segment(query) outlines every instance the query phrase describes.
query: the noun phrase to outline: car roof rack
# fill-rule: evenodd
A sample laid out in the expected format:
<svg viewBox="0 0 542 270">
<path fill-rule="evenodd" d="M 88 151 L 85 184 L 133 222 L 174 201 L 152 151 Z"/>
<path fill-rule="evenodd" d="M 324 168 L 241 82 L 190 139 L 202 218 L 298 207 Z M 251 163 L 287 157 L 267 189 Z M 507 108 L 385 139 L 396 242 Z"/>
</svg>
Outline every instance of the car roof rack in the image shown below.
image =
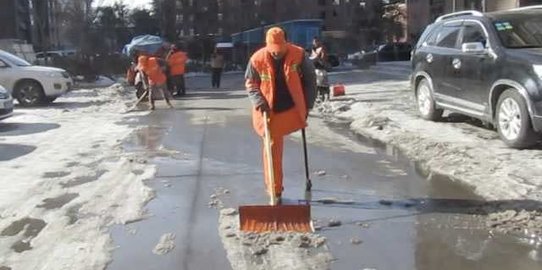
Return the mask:
<svg viewBox="0 0 542 270">
<path fill-rule="evenodd" d="M 465 16 L 469 15 L 473 16 L 482 17 L 483 15 L 483 13 L 479 11 L 475 10 L 467 10 L 465 11 L 455 12 L 438 17 L 435 22 L 439 22 L 443 20 L 461 16 Z"/>
<path fill-rule="evenodd" d="M 513 11 L 530 10 L 538 9 L 542 9 L 542 5 L 531 5 L 533 6 L 518 7 L 520 8 L 510 9 Z"/>
</svg>

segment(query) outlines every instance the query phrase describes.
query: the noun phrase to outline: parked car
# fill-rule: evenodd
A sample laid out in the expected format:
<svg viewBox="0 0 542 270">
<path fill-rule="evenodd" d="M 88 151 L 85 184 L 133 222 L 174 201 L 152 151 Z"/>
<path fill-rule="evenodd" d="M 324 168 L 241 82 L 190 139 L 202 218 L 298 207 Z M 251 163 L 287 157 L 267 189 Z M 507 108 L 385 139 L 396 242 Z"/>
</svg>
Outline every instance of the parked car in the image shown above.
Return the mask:
<svg viewBox="0 0 542 270">
<path fill-rule="evenodd" d="M 399 42 L 395 43 L 389 43 L 379 46 L 376 51 L 377 55 L 377 61 L 381 62 L 396 61 L 409 61 L 411 58 L 411 54 L 412 48 L 411 44 L 403 42 Z"/>
<path fill-rule="evenodd" d="M 52 102 L 58 97 L 70 90 L 73 84 L 72 78 L 65 70 L 53 67 L 37 66 L 32 65 L 26 61 L 10 53 L 0 50 L 0 83 L 12 91 L 12 96 L 23 106 L 33 106 L 41 104 L 46 104 Z"/>
<path fill-rule="evenodd" d="M 361 68 L 367 68 L 373 65 L 377 62 L 404 61 L 409 61 L 411 57 L 412 46 L 408 43 L 400 42 L 398 43 L 389 43 L 371 47 L 365 49 L 355 53 L 348 56 L 348 59 L 355 65 Z"/>
<path fill-rule="evenodd" d="M 11 116 L 13 112 L 13 102 L 12 98 L 10 94 L 4 87 L 0 85 L 0 120 L 4 119 Z"/>
<path fill-rule="evenodd" d="M 536 143 L 542 130 L 542 6 L 531 7 L 488 13 L 481 13 L 477 11 L 465 11 L 442 16 L 426 29 L 414 49 L 412 64 L 414 71 L 411 84 L 415 94 L 420 115 L 427 120 L 438 120 L 442 115 L 444 110 L 449 110 L 479 119 L 496 127 L 501 138 L 508 146 L 515 148 L 526 148 Z"/>
</svg>

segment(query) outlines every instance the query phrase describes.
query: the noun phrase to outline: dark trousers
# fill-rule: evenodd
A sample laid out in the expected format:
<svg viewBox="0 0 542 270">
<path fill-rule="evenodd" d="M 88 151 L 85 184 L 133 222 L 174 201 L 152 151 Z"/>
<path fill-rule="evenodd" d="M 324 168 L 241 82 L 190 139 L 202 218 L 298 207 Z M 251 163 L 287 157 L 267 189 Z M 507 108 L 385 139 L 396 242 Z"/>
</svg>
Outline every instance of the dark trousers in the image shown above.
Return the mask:
<svg viewBox="0 0 542 270">
<path fill-rule="evenodd" d="M 182 75 L 178 75 L 170 76 L 170 77 L 168 81 L 168 89 L 169 89 L 171 93 L 175 93 L 178 95 L 185 95 L 186 91 L 185 84 L 184 74 L 180 74 Z"/>
<path fill-rule="evenodd" d="M 212 68 L 212 87 L 220 88 L 220 83 L 222 71 L 222 68 Z"/>
</svg>

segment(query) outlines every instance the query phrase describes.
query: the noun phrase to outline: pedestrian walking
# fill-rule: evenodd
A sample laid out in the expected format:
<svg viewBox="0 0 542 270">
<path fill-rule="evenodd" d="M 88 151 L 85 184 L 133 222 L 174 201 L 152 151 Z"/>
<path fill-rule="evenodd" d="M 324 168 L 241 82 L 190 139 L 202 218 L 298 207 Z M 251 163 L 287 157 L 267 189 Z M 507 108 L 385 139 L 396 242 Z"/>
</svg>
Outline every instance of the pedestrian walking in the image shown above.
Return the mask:
<svg viewBox="0 0 542 270">
<path fill-rule="evenodd" d="M 187 55 L 184 51 L 180 50 L 174 46 L 171 47 L 172 52 L 166 60 L 168 64 L 169 70 L 168 87 L 171 93 L 175 93 L 175 96 L 182 96 L 186 94 L 185 79 L 184 77 L 186 61 L 188 60 Z"/>
<path fill-rule="evenodd" d="M 321 41 L 316 37 L 313 40 L 313 44 L 310 58 L 314 64 L 316 75 L 316 79 L 318 98 L 323 101 L 329 100 L 330 96 L 330 89 L 328 77 L 328 73 L 329 65 L 327 52 Z"/>
<path fill-rule="evenodd" d="M 224 56 L 219 52 L 217 48 L 216 47 L 214 52 L 211 56 L 212 81 L 212 87 L 215 88 L 220 88 L 221 75 L 224 67 Z"/>
<path fill-rule="evenodd" d="M 272 185 L 270 176 L 267 169 L 267 156 L 263 150 L 264 177 L 267 191 L 280 199 L 283 189 L 282 181 L 283 177 L 282 166 L 282 160 L 284 140 L 284 136 L 306 127 L 309 110 L 313 107 L 315 99 L 316 81 L 313 63 L 306 57 L 303 49 L 286 41 L 285 33 L 281 28 L 273 27 L 266 33 L 266 46 L 252 55 L 248 64 L 245 76 L 248 95 L 253 105 L 253 111 L 252 116 L 254 129 L 259 136 L 264 137 L 264 113 L 269 116 L 268 124 L 272 142 L 271 148 L 275 183 L 275 189 L 271 190 Z"/>
<path fill-rule="evenodd" d="M 157 93 L 161 93 L 167 104 L 170 108 L 174 108 L 169 100 L 172 99 L 171 93 L 167 89 L 166 82 L 167 84 L 167 79 L 164 71 L 161 65 L 161 61 L 158 57 L 140 56 L 138 59 L 138 69 L 144 72 L 148 79 L 149 85 L 149 94 L 150 109 L 153 110 L 155 109 L 155 103 L 154 98 Z"/>
</svg>

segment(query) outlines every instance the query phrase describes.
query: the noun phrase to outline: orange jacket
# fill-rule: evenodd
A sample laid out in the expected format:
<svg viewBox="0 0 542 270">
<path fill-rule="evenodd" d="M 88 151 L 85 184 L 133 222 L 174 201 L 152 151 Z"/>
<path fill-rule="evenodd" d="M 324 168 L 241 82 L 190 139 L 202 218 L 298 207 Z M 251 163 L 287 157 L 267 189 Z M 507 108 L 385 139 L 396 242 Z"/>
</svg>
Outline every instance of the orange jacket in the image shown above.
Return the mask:
<svg viewBox="0 0 542 270">
<path fill-rule="evenodd" d="M 168 65 L 170 69 L 170 74 L 173 75 L 181 75 L 185 73 L 185 64 L 187 60 L 187 56 L 186 53 L 182 52 L 181 50 L 170 55 L 168 59 Z"/>
<path fill-rule="evenodd" d="M 307 111 L 300 71 L 300 67 L 304 58 L 304 50 L 297 46 L 291 44 L 287 44 L 287 52 L 285 56 L 284 67 L 284 72 L 288 89 L 295 104 L 293 108 L 285 112 L 277 113 L 271 112 L 270 119 L 271 117 L 270 128 L 273 137 L 278 136 L 283 136 L 308 126 L 306 122 Z M 274 82 L 275 74 L 273 60 L 266 48 L 262 48 L 253 55 L 250 60 L 251 64 L 259 74 L 260 81 L 254 81 L 247 78 L 246 85 L 247 89 L 259 89 L 270 106 L 274 103 Z M 256 132 L 262 137 L 264 133 L 264 125 L 262 113 L 253 108 L 253 126 Z"/>
<path fill-rule="evenodd" d="M 156 57 L 150 57 L 142 56 L 138 58 L 138 69 L 142 70 L 147 76 L 149 81 L 150 86 L 157 85 L 166 83 L 167 78 L 161 68 L 159 63 L 159 59 Z"/>
</svg>

